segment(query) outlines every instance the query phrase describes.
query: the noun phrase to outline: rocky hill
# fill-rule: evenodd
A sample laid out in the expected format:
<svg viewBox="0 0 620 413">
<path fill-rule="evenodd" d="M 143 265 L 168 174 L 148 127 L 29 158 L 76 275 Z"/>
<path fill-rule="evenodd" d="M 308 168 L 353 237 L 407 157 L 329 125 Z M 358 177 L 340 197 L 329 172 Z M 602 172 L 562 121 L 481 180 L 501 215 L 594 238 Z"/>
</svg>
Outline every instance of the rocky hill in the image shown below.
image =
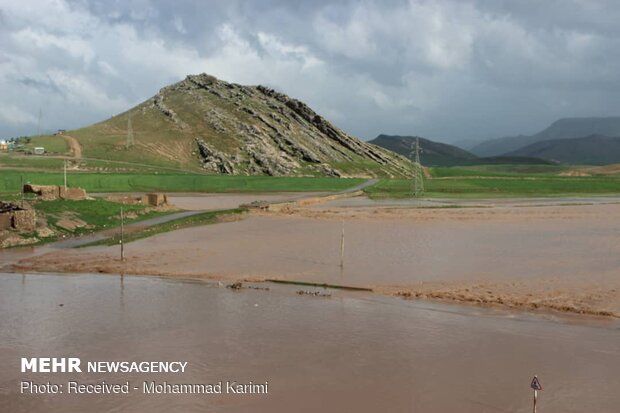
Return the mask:
<svg viewBox="0 0 620 413">
<path fill-rule="evenodd" d="M 592 135 L 587 137 L 567 139 L 560 139 L 548 140 L 532 144 L 507 154 L 511 156 L 526 156 L 539 157 L 557 162 L 573 164 L 601 165 L 617 163 L 620 163 L 620 137 L 609 137 L 601 135 Z"/>
<path fill-rule="evenodd" d="M 481 143 L 470 150 L 475 154 L 481 156 L 496 156 L 510 153 L 533 143 L 557 139 L 565 139 L 578 138 L 593 135 L 601 135 L 611 137 L 620 136 L 620 117 L 590 117 L 588 118 L 566 118 L 558 120 L 542 131 L 532 135 L 524 135 L 505 137 L 491 140 Z"/>
<path fill-rule="evenodd" d="M 92 126 L 67 133 L 80 143 L 84 157 L 101 158 L 162 166 L 171 166 L 192 170 L 201 169 L 215 174 L 284 176 L 289 175 L 394 177 L 410 175 L 412 165 L 408 160 L 383 149 L 355 138 L 336 127 L 302 102 L 263 86 L 244 86 L 219 80 L 206 74 L 188 76 L 184 80 L 162 89 L 153 97 L 124 113 Z"/>
</svg>

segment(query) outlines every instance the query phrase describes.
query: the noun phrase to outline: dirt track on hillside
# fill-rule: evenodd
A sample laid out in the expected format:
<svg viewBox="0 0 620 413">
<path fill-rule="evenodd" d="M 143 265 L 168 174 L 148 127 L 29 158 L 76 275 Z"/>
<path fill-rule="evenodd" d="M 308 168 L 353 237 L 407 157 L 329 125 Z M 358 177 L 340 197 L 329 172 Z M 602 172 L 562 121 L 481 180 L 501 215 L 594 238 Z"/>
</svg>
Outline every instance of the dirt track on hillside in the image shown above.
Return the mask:
<svg viewBox="0 0 620 413">
<path fill-rule="evenodd" d="M 69 135 L 67 135 L 63 134 L 62 136 L 66 141 L 70 148 L 73 157 L 77 159 L 83 158 L 82 157 L 82 149 L 80 144 L 77 139 Z"/>
</svg>

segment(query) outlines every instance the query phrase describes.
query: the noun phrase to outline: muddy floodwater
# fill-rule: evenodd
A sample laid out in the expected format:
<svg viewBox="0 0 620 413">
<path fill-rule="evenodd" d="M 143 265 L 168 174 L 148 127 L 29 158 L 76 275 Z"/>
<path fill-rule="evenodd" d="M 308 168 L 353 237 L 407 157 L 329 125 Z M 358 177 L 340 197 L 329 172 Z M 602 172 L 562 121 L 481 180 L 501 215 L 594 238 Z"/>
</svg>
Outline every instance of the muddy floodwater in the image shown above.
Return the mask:
<svg viewBox="0 0 620 413">
<path fill-rule="evenodd" d="M 191 282 L 156 278 L 103 275 L 34 275 L 0 274 L 0 410 L 8 412 L 373 412 L 531 412 L 532 396 L 528 383 L 536 373 L 545 389 L 539 395 L 539 412 L 617 412 L 620 405 L 620 328 L 618 321 L 537 315 L 433 303 L 358 293 L 330 292 L 332 297 L 318 297 L 296 294 L 296 288 L 269 285 L 270 291 L 245 289 L 234 291 L 215 283 Z M 83 395 L 18 395 L 20 380 L 63 382 L 72 379 L 85 383 L 130 381 L 133 387 L 146 380 L 165 380 L 172 383 L 210 383 L 225 380 L 269 382 L 267 395 L 144 395 L 137 391 L 126 395 L 89 396 Z M 134 361 L 187 360 L 187 371 L 182 374 L 113 374 L 109 373 L 21 374 L 19 358 L 47 356 L 80 357 L 84 362 L 118 360 Z"/>
<path fill-rule="evenodd" d="M 118 246 L 55 251 L 30 259 L 15 257 L 14 252 L 7 252 L 7 261 L 18 261 L 17 271 L 95 272 L 157 275 L 228 280 L 258 280 L 274 278 L 319 283 L 343 284 L 370 288 L 386 294 L 408 294 L 416 297 L 498 305 L 520 308 L 539 309 L 620 317 L 620 205 L 606 198 L 591 204 L 581 204 L 572 199 L 563 199 L 562 205 L 556 201 L 492 201 L 497 203 L 455 208 L 343 207 L 311 207 L 280 214 L 250 214 L 240 221 L 184 229 L 129 243 L 125 248 L 126 262 L 118 261 Z M 341 248 L 343 225 L 345 234 L 344 249 Z M 348 202 L 374 202 L 361 199 Z M 342 268 L 340 256 L 343 250 Z"/>
</svg>

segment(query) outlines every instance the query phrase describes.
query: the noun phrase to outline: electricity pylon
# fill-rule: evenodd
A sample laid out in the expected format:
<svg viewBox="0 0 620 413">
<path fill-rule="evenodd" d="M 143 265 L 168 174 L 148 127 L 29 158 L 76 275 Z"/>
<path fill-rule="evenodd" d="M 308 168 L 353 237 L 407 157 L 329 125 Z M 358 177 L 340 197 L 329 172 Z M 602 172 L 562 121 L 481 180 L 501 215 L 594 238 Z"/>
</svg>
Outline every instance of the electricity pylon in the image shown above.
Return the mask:
<svg viewBox="0 0 620 413">
<path fill-rule="evenodd" d="M 130 148 L 130 147 L 134 146 L 134 138 L 132 124 L 131 118 L 131 114 L 129 114 L 128 117 L 127 135 L 126 142 L 126 149 Z"/>
<path fill-rule="evenodd" d="M 37 136 L 41 136 L 41 127 L 42 115 L 42 111 L 40 107 L 39 112 L 38 121 L 37 132 Z"/>
<path fill-rule="evenodd" d="M 422 151 L 419 144 L 419 138 L 416 137 L 415 142 L 415 146 L 412 140 L 411 145 L 410 159 L 413 159 L 415 155 L 415 160 L 413 166 L 411 188 L 411 196 L 414 197 L 420 196 L 424 194 L 424 182 L 423 169 L 420 158 L 420 154 Z"/>
</svg>

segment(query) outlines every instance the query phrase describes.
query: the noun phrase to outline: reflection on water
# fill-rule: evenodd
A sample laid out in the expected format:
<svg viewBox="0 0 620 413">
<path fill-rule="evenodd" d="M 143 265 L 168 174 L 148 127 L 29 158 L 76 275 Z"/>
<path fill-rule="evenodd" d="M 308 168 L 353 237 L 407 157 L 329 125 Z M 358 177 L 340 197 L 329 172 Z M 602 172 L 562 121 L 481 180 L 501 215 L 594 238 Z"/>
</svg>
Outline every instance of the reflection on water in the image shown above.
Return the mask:
<svg viewBox="0 0 620 413">
<path fill-rule="evenodd" d="M 294 289 L 275 286 L 269 291 L 245 290 L 235 292 L 216 285 L 139 277 L 14 275 L 0 275 L 0 405 L 5 412 L 169 412 L 292 412 L 364 412 L 531 411 L 530 378 L 537 373 L 544 387 L 539 399 L 539 411 L 580 412 L 584 411 L 613 412 L 620 403 L 620 328 L 613 322 L 586 325 L 557 322 L 544 317 L 508 314 L 365 295 L 335 293 L 330 299 L 296 295 Z M 29 396 L 17 394 L 20 379 L 37 381 L 140 382 L 145 379 L 187 383 L 207 383 L 222 380 L 269 382 L 269 396 L 142 395 L 136 392 L 127 396 Z M 19 374 L 19 357 L 72 356 L 86 361 L 105 360 L 188 360 L 188 371 L 184 375 L 90 374 Z"/>
</svg>

